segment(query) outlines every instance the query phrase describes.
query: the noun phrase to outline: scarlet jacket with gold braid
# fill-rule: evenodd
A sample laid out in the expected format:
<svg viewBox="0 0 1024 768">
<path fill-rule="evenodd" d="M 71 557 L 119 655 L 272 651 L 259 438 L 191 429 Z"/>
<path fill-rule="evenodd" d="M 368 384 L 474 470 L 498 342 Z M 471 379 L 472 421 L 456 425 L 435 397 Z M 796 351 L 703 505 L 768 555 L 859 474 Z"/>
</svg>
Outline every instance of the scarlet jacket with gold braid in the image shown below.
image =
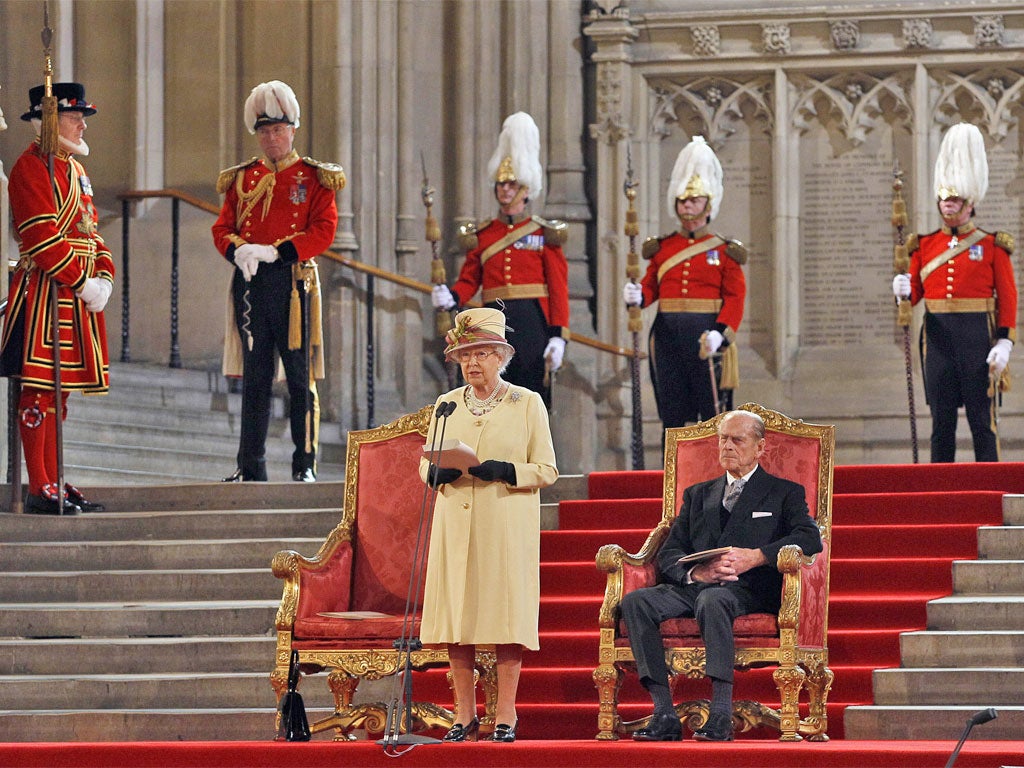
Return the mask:
<svg viewBox="0 0 1024 768">
<path fill-rule="evenodd" d="M 275 165 L 264 158 L 254 158 L 249 162 L 221 171 L 216 188 L 226 196 L 220 214 L 212 229 L 215 245 L 225 258 L 233 262 L 235 248 L 246 243 L 274 245 L 277 249 L 284 264 L 304 264 L 328 249 L 333 241 L 337 224 L 337 211 L 334 192 L 345 186 L 345 175 L 340 166 L 302 158 L 294 151 Z M 313 293 L 314 309 L 311 313 L 311 336 L 316 344 L 321 337 L 318 279 L 314 274 Z M 315 376 L 322 378 L 322 348 L 317 355 Z M 293 302 L 291 325 L 298 325 L 297 302 Z M 225 373 L 230 371 L 233 354 L 225 352 Z M 228 335 L 228 344 L 237 340 L 237 333 Z M 236 372 L 241 372 L 239 345 Z"/>
<path fill-rule="evenodd" d="M 466 304 L 482 286 L 484 304 L 504 300 L 537 298 L 547 321 L 549 336 L 569 337 L 568 266 L 561 246 L 566 240 L 566 227 L 563 222 L 549 221 L 537 216 L 523 216 L 510 222 L 505 216 L 478 226 L 466 225 L 460 231 L 460 243 L 467 251 L 465 261 L 452 291 L 459 305 Z"/>
<path fill-rule="evenodd" d="M 746 290 L 745 277 L 741 267 L 746 260 L 746 250 L 742 245 L 713 234 L 706 227 L 693 233 L 675 232 L 660 238 L 650 238 L 643 245 L 643 255 L 651 261 L 641 282 L 644 307 L 659 300 L 659 311 L 684 311 L 716 313 L 717 328 L 729 342 L 733 342 L 743 316 Z M 662 270 L 676 255 L 693 248 L 693 256 Z"/>
<path fill-rule="evenodd" d="M 97 230 L 98 214 L 92 202 L 92 188 L 83 166 L 63 149 L 54 156 L 54 182 L 51 186 L 46 157 L 41 153 L 38 140 L 21 154 L 11 171 L 9 188 L 12 216 L 19 243 L 20 261 L 12 276 L 3 332 L 4 375 L 16 375 L 17 357 L 21 353 L 20 374 L 25 385 L 47 390 L 54 390 L 54 365 L 50 303 L 50 281 L 57 281 L 61 346 L 61 385 L 64 390 L 78 390 L 90 394 L 105 394 L 109 387 L 109 360 L 103 312 L 90 312 L 75 294 L 91 276 L 113 281 L 115 270 L 111 254 Z M 6 349 L 21 322 L 25 333 L 23 350 Z"/>
<path fill-rule="evenodd" d="M 949 249 L 953 231 L 946 227 L 926 235 L 908 237 L 907 250 L 910 255 L 911 301 L 916 304 L 923 298 L 929 311 L 935 313 L 972 311 L 981 312 L 992 311 L 991 304 L 994 300 L 994 337 L 1016 341 L 1017 291 L 1010 257 L 1014 248 L 1013 237 L 1005 232 L 989 233 L 979 230 L 972 220 L 957 229 L 956 236 L 961 242 L 977 233 L 981 236 L 977 243 L 936 266 L 922 279 L 922 270 Z"/>
</svg>

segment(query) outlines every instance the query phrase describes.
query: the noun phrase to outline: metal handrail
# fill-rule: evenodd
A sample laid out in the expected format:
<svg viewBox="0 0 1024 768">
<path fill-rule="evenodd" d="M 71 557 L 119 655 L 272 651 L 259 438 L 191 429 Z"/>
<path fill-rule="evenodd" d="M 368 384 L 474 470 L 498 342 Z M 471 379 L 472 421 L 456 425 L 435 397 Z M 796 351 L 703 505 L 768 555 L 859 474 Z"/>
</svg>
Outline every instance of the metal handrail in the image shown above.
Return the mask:
<svg viewBox="0 0 1024 768">
<path fill-rule="evenodd" d="M 180 349 L 178 343 L 178 278 L 179 208 L 181 202 L 216 216 L 221 207 L 177 189 L 131 190 L 118 195 L 122 202 L 122 343 L 121 362 L 131 361 L 129 316 L 130 298 L 130 206 L 135 201 L 156 198 L 172 199 L 172 261 L 170 294 L 171 344 L 169 367 L 181 368 Z M 333 250 L 328 250 L 320 255 L 367 276 L 367 325 L 372 328 L 374 305 L 373 279 L 378 278 L 423 294 L 430 294 L 434 285 L 423 282 L 359 261 Z M 571 341 L 600 351 L 622 357 L 642 359 L 647 355 L 637 350 L 611 344 L 571 331 Z M 374 356 L 372 334 L 368 334 L 367 347 L 369 366 L 367 373 L 368 402 L 371 406 L 368 415 L 369 426 L 373 426 L 372 406 L 374 389 L 372 363 Z M 465 306 L 480 307 L 481 303 L 469 302 Z"/>
</svg>

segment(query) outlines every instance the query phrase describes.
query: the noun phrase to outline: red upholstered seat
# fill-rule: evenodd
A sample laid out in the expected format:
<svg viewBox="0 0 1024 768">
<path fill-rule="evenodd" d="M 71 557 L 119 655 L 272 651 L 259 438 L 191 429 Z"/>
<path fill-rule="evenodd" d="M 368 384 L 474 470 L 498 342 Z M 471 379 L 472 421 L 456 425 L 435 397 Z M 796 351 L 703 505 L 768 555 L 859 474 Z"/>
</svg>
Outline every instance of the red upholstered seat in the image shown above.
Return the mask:
<svg viewBox="0 0 1024 768">
<path fill-rule="evenodd" d="M 777 615 L 753 614 L 737 618 L 734 624 L 737 668 L 772 665 L 781 703 L 777 710 L 755 702 L 735 702 L 734 720 L 743 731 L 764 724 L 780 730 L 780 740 L 827 740 L 827 697 L 834 675 L 828 667 L 827 637 L 834 426 L 806 424 L 752 403 L 741 407 L 760 414 L 766 423 L 767 445 L 761 463 L 767 471 L 804 485 L 809 508 L 822 534 L 824 550 L 810 559 L 794 546 L 782 548 L 777 566 L 783 572 L 782 607 Z M 600 616 L 599 664 L 593 675 L 599 692 L 599 739 L 615 739 L 644 725 L 647 721 L 623 722 L 618 713 L 618 694 L 624 673 L 636 670 L 626 629 L 617 608 L 627 592 L 657 583 L 656 556 L 678 511 L 686 487 L 721 475 L 717 446 L 719 416 L 697 425 L 666 430 L 663 516 L 638 553 L 632 555 L 614 543 L 599 549 L 596 567 L 608 575 Z M 674 676 L 699 677 L 704 673 L 704 650 L 695 619 L 676 619 L 664 622 L 661 627 L 668 665 Z M 706 701 L 680 703 L 677 709 L 694 729 L 707 717 Z M 801 718 L 798 703 L 801 691 L 808 692 L 809 706 L 807 717 Z"/>
<path fill-rule="evenodd" d="M 330 533 L 315 556 L 306 558 L 294 551 L 278 552 L 271 565 L 275 575 L 285 581 L 276 621 L 277 647 L 271 682 L 279 698 L 285 693 L 292 649 L 298 651 L 301 668 L 307 674 L 329 669 L 328 683 L 335 697 L 335 713 L 311 725 L 313 733 L 334 727 L 341 738 L 356 727 L 378 732 L 384 727 L 386 702 L 353 706 L 352 700 L 360 679 L 375 679 L 393 674 L 404 666 L 404 654 L 394 649 L 393 644 L 406 630 L 404 615 L 418 535 L 422 554 L 426 552 L 430 521 L 419 524 L 425 489 L 417 470 L 433 409 L 432 405 L 379 428 L 348 433 L 344 498 L 341 502 L 341 521 Z M 417 727 L 448 727 L 451 723 L 451 712 L 432 703 L 415 703 L 413 712 Z M 427 646 L 412 652 L 412 666 L 417 669 L 448 662 L 445 647 Z M 418 637 L 419 614 L 414 614 L 412 636 Z M 324 615 L 339 613 L 358 614 L 351 617 Z"/>
</svg>

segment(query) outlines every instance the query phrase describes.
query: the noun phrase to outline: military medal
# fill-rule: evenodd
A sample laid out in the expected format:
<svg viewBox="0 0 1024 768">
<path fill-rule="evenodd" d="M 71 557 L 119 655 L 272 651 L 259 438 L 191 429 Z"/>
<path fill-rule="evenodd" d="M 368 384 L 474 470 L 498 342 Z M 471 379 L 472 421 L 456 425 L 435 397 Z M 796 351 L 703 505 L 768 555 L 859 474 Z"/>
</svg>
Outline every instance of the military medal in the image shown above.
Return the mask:
<svg viewBox="0 0 1024 768">
<path fill-rule="evenodd" d="M 93 196 L 93 189 L 91 185 L 91 182 L 88 176 L 82 173 L 79 177 L 79 182 L 81 190 L 84 195 Z"/>
<path fill-rule="evenodd" d="M 543 249 L 544 240 L 542 235 L 531 234 L 525 236 L 514 243 L 513 247 L 517 249 L 522 249 L 534 251 L 539 251 Z"/>
<path fill-rule="evenodd" d="M 720 266 L 720 260 L 718 252 L 718 249 L 712 249 L 707 252 L 706 257 L 707 264 L 713 266 Z"/>
<path fill-rule="evenodd" d="M 947 245 L 949 250 L 955 249 L 957 246 L 959 241 L 957 236 L 953 235 L 949 241 Z"/>
<path fill-rule="evenodd" d="M 290 188 L 289 199 L 293 204 L 298 205 L 305 203 L 307 198 L 307 188 L 305 184 L 306 178 L 300 170 L 296 175 Z"/>
<path fill-rule="evenodd" d="M 972 261 L 979 262 L 983 260 L 983 248 L 981 244 L 978 244 L 970 246 L 969 251 L 969 259 Z"/>
</svg>

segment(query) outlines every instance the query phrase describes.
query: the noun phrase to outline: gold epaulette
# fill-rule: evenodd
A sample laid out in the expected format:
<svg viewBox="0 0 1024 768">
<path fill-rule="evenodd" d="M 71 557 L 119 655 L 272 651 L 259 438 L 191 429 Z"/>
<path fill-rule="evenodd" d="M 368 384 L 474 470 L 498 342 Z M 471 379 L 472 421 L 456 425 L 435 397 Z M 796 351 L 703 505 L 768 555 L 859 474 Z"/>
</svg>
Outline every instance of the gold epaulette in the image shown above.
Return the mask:
<svg viewBox="0 0 1024 768">
<path fill-rule="evenodd" d="M 997 231 L 994 236 L 996 245 L 1006 251 L 1010 256 L 1013 253 L 1015 245 L 1014 237 L 1009 232 Z"/>
<path fill-rule="evenodd" d="M 566 242 L 568 233 L 566 223 L 559 220 L 547 220 L 539 216 L 534 215 L 532 219 L 543 227 L 545 243 L 557 246 L 561 246 Z"/>
<path fill-rule="evenodd" d="M 308 165 L 317 169 L 317 174 L 319 183 L 326 188 L 334 191 L 338 191 L 344 189 L 347 181 L 345 173 L 341 165 L 339 164 L 323 162 L 307 157 L 301 159 Z"/>
<path fill-rule="evenodd" d="M 908 235 L 905 242 L 906 252 L 908 255 L 919 249 L 919 235 L 915 232 Z"/>
<path fill-rule="evenodd" d="M 741 242 L 737 240 L 732 240 L 726 239 L 726 252 L 728 256 L 741 265 L 747 263 L 749 252 L 745 245 Z"/>
<path fill-rule="evenodd" d="M 467 251 L 475 249 L 478 244 L 478 225 L 472 222 L 467 222 L 459 227 L 457 239 L 460 249 Z"/>
<path fill-rule="evenodd" d="M 258 157 L 253 157 L 250 160 L 220 171 L 216 184 L 216 189 L 218 194 L 223 194 L 230 188 L 234 181 L 238 172 L 248 167 L 257 161 Z"/>
<path fill-rule="evenodd" d="M 668 233 L 670 234 L 658 237 L 651 236 L 645 239 L 642 245 L 641 253 L 644 259 L 649 260 L 660 250 L 661 242 L 673 233 Z"/>
</svg>

